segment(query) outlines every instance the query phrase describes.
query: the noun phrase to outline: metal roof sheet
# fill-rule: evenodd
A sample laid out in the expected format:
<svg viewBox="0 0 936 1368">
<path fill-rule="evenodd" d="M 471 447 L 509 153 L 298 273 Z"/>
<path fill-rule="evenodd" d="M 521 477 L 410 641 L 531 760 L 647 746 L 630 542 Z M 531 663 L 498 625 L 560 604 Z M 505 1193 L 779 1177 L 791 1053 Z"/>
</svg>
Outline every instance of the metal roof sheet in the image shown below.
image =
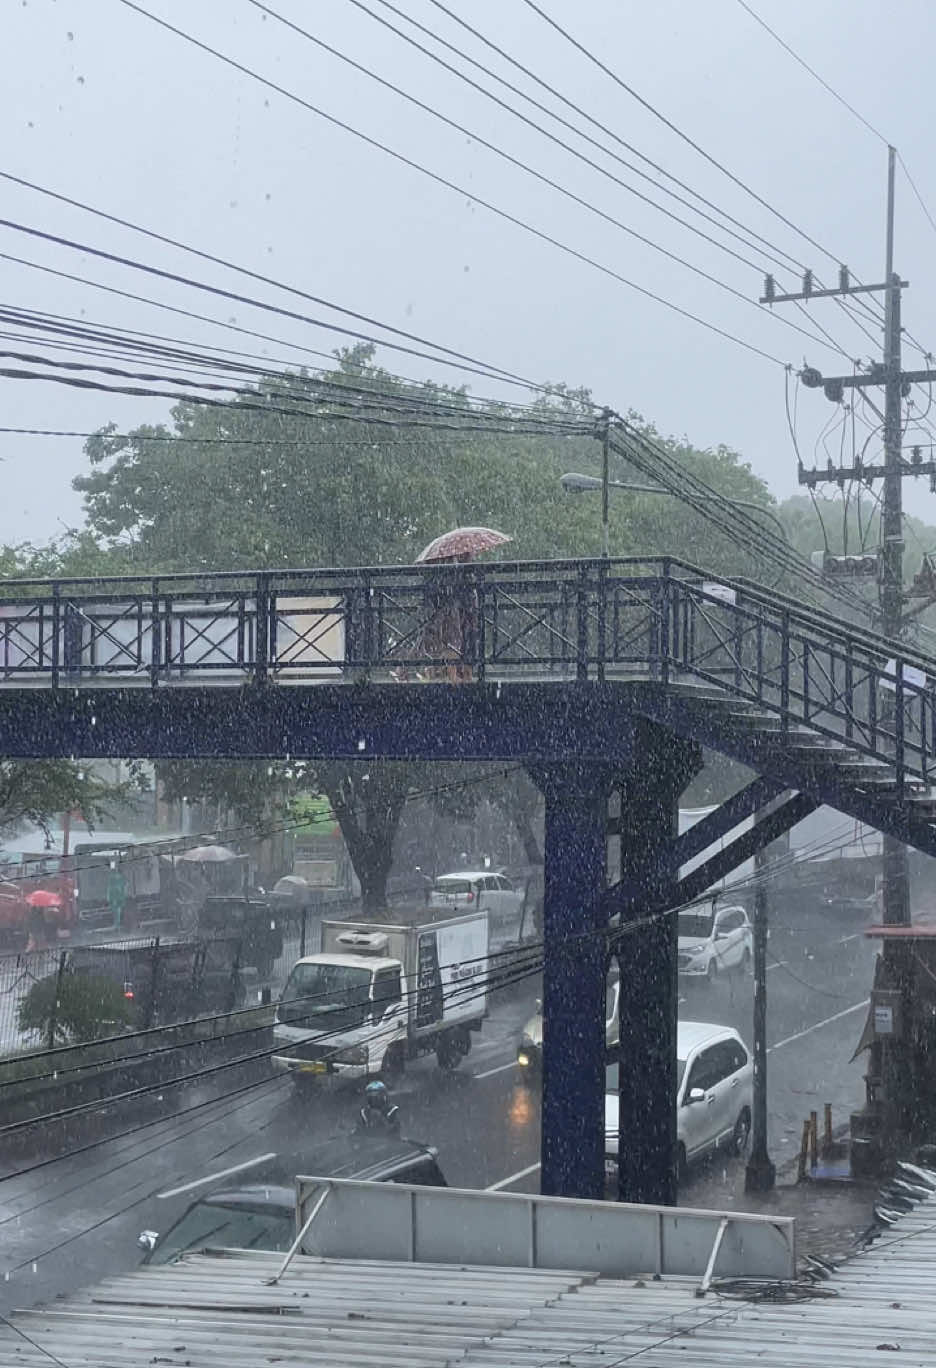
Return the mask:
<svg viewBox="0 0 936 1368">
<path fill-rule="evenodd" d="M 723 1288 L 699 1299 L 694 1279 L 614 1280 L 583 1272 L 295 1258 L 278 1286 L 268 1284 L 282 1256 L 245 1250 L 193 1256 L 176 1265 L 139 1270 L 48 1307 L 14 1315 L 11 1328 L 0 1328 L 0 1362 L 13 1368 L 49 1368 L 50 1356 L 70 1368 L 136 1368 L 143 1363 L 179 1368 L 244 1368 L 273 1364 L 326 1368 L 548 1368 L 611 1368 L 639 1356 L 641 1368 L 763 1366 L 767 1368 L 880 1368 L 882 1349 L 901 1352 L 900 1363 L 936 1368 L 936 1200 L 926 1201 L 815 1289 L 815 1297 L 788 1303 L 732 1296 Z"/>
</svg>

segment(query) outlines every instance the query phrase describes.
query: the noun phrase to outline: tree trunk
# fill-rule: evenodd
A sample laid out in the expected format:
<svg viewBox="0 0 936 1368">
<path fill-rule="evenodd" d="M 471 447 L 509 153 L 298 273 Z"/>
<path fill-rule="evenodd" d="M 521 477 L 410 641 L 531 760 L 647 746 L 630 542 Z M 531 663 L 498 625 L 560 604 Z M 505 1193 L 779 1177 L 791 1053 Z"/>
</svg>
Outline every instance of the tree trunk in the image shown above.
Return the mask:
<svg viewBox="0 0 936 1368">
<path fill-rule="evenodd" d="M 318 767 L 319 781 L 330 802 L 341 829 L 352 865 L 361 885 L 363 916 L 376 916 L 386 907 L 388 878 L 392 867 L 393 847 L 408 787 L 404 776 L 378 767 L 376 763 L 365 767 L 346 762 L 343 766 Z"/>
<path fill-rule="evenodd" d="M 514 814 L 514 820 L 517 831 L 522 843 L 527 863 L 533 867 L 542 867 L 544 863 L 544 858 L 528 815 L 521 811 Z"/>
</svg>

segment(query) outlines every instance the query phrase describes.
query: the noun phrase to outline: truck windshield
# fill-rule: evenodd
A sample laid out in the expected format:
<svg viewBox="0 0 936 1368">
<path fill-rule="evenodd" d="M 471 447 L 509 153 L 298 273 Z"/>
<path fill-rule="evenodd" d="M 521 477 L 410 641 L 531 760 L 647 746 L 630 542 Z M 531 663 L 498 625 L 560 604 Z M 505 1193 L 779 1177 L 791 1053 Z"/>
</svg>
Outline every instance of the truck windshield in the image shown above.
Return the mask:
<svg viewBox="0 0 936 1368">
<path fill-rule="evenodd" d="M 286 983 L 277 1016 L 281 1022 L 308 1025 L 315 1030 L 336 1031 L 354 1029 L 364 1025 L 370 1010 L 371 969 L 367 968 L 325 963 L 299 963 L 293 969 Z"/>
<path fill-rule="evenodd" d="M 158 1265 L 170 1263 L 185 1251 L 207 1247 L 287 1251 L 296 1235 L 294 1214 L 275 1210 L 263 1212 L 227 1207 L 200 1202 L 192 1206 L 155 1246 L 145 1262 Z"/>
<path fill-rule="evenodd" d="M 467 880 L 440 879 L 434 884 L 433 892 L 447 897 L 458 896 L 463 896 L 472 892 L 472 884 Z"/>
<path fill-rule="evenodd" d="M 711 912 L 687 913 L 679 914 L 678 921 L 678 937 L 683 938 L 689 938 L 699 940 L 709 939 L 712 933 L 713 923 L 713 917 Z"/>
</svg>

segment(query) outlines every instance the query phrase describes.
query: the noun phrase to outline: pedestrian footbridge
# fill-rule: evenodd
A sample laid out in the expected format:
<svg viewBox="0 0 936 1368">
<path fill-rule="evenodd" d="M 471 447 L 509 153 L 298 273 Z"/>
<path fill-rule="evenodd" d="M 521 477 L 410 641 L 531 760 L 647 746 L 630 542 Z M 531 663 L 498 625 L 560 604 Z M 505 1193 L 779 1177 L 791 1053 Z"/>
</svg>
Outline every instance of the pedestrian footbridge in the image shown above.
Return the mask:
<svg viewBox="0 0 936 1368">
<path fill-rule="evenodd" d="M 930 855 L 936 852 L 936 663 L 865 629 L 748 582 L 717 577 L 676 558 L 245 572 L 83 580 L 7 581 L 0 588 L 0 753 L 7 757 L 273 757 L 453 760 L 511 759 L 528 766 L 546 799 L 545 1016 L 543 1190 L 575 1196 L 599 1196 L 603 1165 L 604 983 L 611 926 L 642 922 L 641 933 L 628 938 L 621 1040 L 653 1067 L 620 1070 L 629 1116 L 647 1116 L 641 1135 L 627 1135 L 632 1172 L 622 1174 L 622 1195 L 665 1202 L 671 1198 L 675 931 L 668 910 L 698 893 L 824 803 Z M 758 777 L 682 837 L 674 826 L 679 794 L 700 765 L 703 745 L 742 762 Z M 605 874 L 609 794 L 620 793 L 621 882 L 608 891 Z M 714 847 L 718 850 L 682 878 L 679 871 Z"/>
</svg>

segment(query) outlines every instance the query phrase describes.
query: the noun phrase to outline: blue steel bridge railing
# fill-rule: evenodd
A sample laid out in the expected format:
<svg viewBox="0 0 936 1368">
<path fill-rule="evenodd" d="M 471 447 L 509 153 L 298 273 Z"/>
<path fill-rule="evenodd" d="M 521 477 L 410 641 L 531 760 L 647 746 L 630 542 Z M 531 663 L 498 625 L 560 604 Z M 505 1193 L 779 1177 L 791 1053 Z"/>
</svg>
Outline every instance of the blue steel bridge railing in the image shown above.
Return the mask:
<svg viewBox="0 0 936 1368">
<path fill-rule="evenodd" d="M 936 662 L 825 613 L 748 583 L 712 576 L 677 558 L 661 558 L 272 571 L 55 581 L 17 580 L 0 584 L 0 689 L 305 683 L 453 677 L 465 681 L 648 679 L 662 685 L 693 680 L 777 716 L 781 730 L 803 726 L 895 766 L 898 785 L 929 783 L 936 748 Z M 453 602 L 461 609 L 461 619 L 450 616 Z"/>
</svg>

